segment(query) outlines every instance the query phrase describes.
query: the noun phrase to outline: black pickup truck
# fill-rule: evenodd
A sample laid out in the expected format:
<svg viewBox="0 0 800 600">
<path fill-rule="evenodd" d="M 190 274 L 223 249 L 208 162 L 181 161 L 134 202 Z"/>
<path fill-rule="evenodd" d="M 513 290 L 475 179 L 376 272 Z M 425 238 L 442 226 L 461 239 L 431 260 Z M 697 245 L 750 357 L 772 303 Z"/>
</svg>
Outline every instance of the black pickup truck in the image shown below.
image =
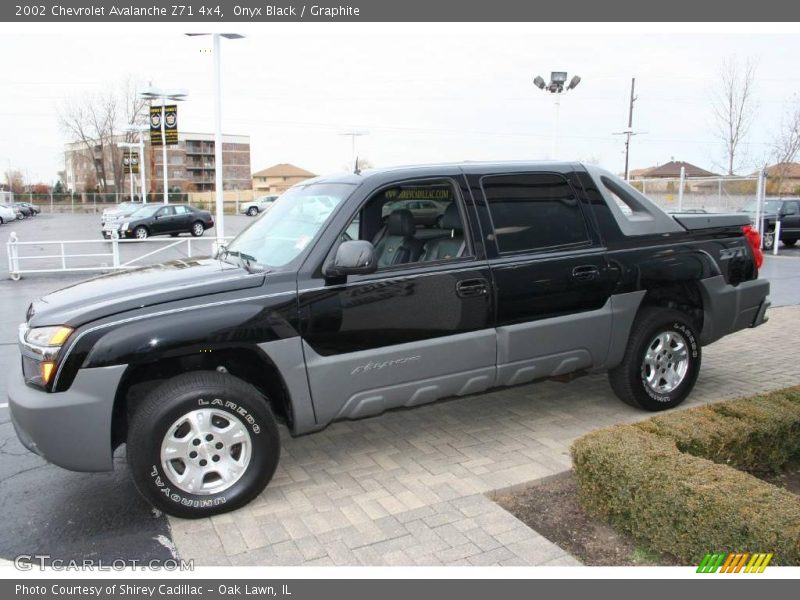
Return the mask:
<svg viewBox="0 0 800 600">
<path fill-rule="evenodd" d="M 68 470 L 94 471 L 112 470 L 114 449 L 124 442 L 132 475 L 140 492 L 161 510 L 184 517 L 206 516 L 240 507 L 257 495 L 270 481 L 279 459 L 278 421 L 295 436 L 318 430 L 332 422 L 538 380 L 608 370 L 611 386 L 623 401 L 651 412 L 674 407 L 687 398 L 699 374 L 702 347 L 740 329 L 764 323 L 770 283 L 758 278 L 760 243 L 746 215 L 667 215 L 641 194 L 603 169 L 571 163 L 473 163 L 390 169 L 318 178 L 294 186 L 215 257 L 181 260 L 103 276 L 54 292 L 32 303 L 20 328 L 21 371 L 9 377 L 9 402 L 18 436 L 27 447 Z M 383 206 L 399 196 L 435 197 L 447 206 L 438 227 L 417 229 L 411 212 L 401 208 L 384 217 Z"/>
</svg>

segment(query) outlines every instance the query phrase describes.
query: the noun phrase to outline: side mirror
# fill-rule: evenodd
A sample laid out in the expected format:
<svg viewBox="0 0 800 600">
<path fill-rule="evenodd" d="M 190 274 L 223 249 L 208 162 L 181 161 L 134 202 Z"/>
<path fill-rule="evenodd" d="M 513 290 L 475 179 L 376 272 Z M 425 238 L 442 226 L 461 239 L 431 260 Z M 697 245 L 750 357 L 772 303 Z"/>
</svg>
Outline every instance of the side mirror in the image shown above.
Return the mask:
<svg viewBox="0 0 800 600">
<path fill-rule="evenodd" d="M 324 273 L 326 277 L 339 277 L 357 274 L 369 274 L 377 271 L 377 259 L 373 245 L 369 241 L 354 240 L 350 240 L 341 243 L 337 249 L 334 259 L 325 269 Z"/>
</svg>

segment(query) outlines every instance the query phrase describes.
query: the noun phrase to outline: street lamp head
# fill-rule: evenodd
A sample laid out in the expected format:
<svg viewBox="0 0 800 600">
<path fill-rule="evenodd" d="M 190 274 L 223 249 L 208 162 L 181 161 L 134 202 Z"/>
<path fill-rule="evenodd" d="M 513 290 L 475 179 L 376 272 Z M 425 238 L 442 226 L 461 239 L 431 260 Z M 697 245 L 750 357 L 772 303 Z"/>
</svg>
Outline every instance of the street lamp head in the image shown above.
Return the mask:
<svg viewBox="0 0 800 600">
<path fill-rule="evenodd" d="M 551 72 L 551 83 L 562 84 L 566 83 L 567 76 L 567 72 Z"/>
<path fill-rule="evenodd" d="M 184 89 L 171 89 L 149 88 L 139 94 L 140 98 L 148 100 L 153 100 L 157 99 L 178 101 L 186 99 L 188 96 L 188 91 Z"/>
<path fill-rule="evenodd" d="M 569 90 L 574 89 L 580 83 L 581 79 L 579 76 L 575 75 L 571 80 L 567 88 Z"/>
<path fill-rule="evenodd" d="M 540 89 L 544 89 L 546 84 L 545 83 L 544 79 L 540 76 L 536 76 L 533 81 L 534 85 L 538 88 Z"/>
<path fill-rule="evenodd" d="M 241 39 L 245 37 L 244 35 L 236 33 L 222 33 L 220 34 L 215 34 L 226 39 Z M 185 35 L 189 37 L 205 36 L 210 35 L 216 35 L 209 33 L 186 33 Z"/>
</svg>

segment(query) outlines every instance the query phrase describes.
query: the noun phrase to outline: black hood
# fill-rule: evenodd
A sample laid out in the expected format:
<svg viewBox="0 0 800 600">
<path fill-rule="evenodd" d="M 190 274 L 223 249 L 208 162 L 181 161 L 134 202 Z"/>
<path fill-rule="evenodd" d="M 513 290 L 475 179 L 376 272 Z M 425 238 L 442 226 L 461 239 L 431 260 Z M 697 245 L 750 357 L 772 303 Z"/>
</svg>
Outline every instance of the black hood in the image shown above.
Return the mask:
<svg viewBox="0 0 800 600">
<path fill-rule="evenodd" d="M 209 258 L 201 258 L 175 261 L 108 274 L 55 291 L 33 302 L 28 316 L 30 326 L 65 325 L 76 327 L 94 320 L 130 310 L 193 297 L 257 287 L 263 284 L 265 275 L 261 273 L 251 274 L 242 268 Z"/>
</svg>

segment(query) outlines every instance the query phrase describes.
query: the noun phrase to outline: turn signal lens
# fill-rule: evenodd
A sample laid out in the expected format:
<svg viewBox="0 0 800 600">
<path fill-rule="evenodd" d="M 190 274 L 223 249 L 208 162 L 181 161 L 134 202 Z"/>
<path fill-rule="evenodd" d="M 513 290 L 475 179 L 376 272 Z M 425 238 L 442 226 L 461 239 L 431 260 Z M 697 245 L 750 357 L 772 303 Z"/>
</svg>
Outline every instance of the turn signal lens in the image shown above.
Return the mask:
<svg viewBox="0 0 800 600">
<path fill-rule="evenodd" d="M 55 370 L 55 362 L 51 361 L 47 361 L 40 363 L 40 372 L 42 380 L 44 384 L 49 384 L 51 378 Z"/>
</svg>

